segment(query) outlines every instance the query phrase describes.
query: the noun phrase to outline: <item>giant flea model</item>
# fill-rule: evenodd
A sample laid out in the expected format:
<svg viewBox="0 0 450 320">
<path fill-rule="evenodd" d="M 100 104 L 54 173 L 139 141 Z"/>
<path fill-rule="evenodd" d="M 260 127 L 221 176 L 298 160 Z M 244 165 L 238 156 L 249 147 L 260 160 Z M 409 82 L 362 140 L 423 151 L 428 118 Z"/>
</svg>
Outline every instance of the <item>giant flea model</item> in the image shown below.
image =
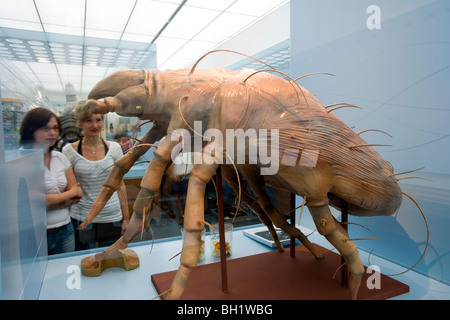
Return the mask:
<svg viewBox="0 0 450 320">
<path fill-rule="evenodd" d="M 116 163 L 94 205 L 80 228 L 84 228 L 94 219 L 110 196 L 117 188 L 122 177 L 150 147 L 155 147 L 154 155 L 141 182 L 141 190 L 134 204 L 134 212 L 126 232 L 118 241 L 103 252 L 91 257 L 90 262 L 93 266 L 118 250 L 124 249 L 133 238 L 149 226 L 154 200 L 158 195 L 162 178 L 172 162 L 172 156 L 180 147 L 180 128 L 191 133 L 192 140 L 201 135 L 203 158 L 196 162 L 190 174 L 186 201 L 184 225 L 185 235 L 179 267 L 167 297 L 172 300 L 180 298 L 193 268 L 197 265 L 204 221 L 204 200 L 205 187 L 221 163 L 224 177 L 240 196 L 241 200 L 249 204 L 267 226 L 277 241 L 273 225 L 281 228 L 290 235 L 297 238 L 318 258 L 322 256 L 299 230 L 288 223 L 284 217 L 272 204 L 265 187 L 270 185 L 293 193 L 302 197 L 312 216 L 318 231 L 339 251 L 348 266 L 350 296 L 355 300 L 364 270 L 356 247 L 343 227 L 332 215 L 329 206 L 340 208 L 343 201 L 348 202 L 348 214 L 360 216 L 385 216 L 394 214 L 401 204 L 402 194 L 392 167 L 368 143 L 330 111 L 346 105 L 325 106 L 308 91 L 286 76 L 280 77 L 270 73 L 247 70 L 239 72 L 217 69 L 195 70 L 195 65 L 191 70 L 159 71 L 124 70 L 119 71 L 99 82 L 90 93 L 85 107 L 96 113 L 115 112 L 123 116 L 135 116 L 153 122 L 153 126 L 136 146 Z M 237 150 L 227 150 L 227 142 L 220 143 L 206 137 L 209 129 L 219 130 L 225 140 L 228 130 L 266 130 L 272 134 L 249 142 L 244 146 L 246 163 L 239 162 Z M 264 144 L 268 150 L 278 150 L 278 156 L 271 165 L 277 170 L 261 174 L 268 164 L 250 153 Z M 244 179 L 256 198 L 251 198 L 243 187 Z M 161 139 L 159 146 L 153 144 Z M 198 122 L 202 125 L 198 131 Z"/>
</svg>

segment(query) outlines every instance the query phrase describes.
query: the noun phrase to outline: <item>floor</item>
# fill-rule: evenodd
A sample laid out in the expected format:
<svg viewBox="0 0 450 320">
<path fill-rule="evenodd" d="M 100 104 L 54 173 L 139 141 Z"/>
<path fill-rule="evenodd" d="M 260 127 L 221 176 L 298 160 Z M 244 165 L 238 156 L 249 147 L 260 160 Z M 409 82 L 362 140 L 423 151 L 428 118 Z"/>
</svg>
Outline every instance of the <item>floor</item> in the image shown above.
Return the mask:
<svg viewBox="0 0 450 320">
<path fill-rule="evenodd" d="M 52 257 L 48 262 L 39 297 L 40 300 L 56 299 L 71 300 L 94 300 L 98 299 L 125 300 L 130 299 L 141 300 L 149 300 L 155 298 L 158 294 L 150 279 L 151 275 L 174 270 L 179 267 L 179 258 L 172 259 L 181 249 L 181 236 L 164 240 L 157 240 L 153 243 L 147 242 L 133 244 L 128 247 L 138 254 L 140 261 L 140 267 L 134 270 L 126 271 L 120 268 L 111 268 L 104 271 L 100 277 L 87 277 L 80 275 L 79 267 L 81 259 L 100 251 L 100 249 Z M 394 278 L 410 287 L 410 292 L 397 296 L 392 300 L 448 300 L 450 296 L 450 286 L 413 271 L 409 271 Z M 237 228 L 233 233 L 233 249 L 231 259 L 236 259 L 274 250 L 242 234 L 247 228 Z M 366 266 L 370 257 L 370 265 L 377 265 L 383 274 L 394 274 L 405 270 L 404 268 L 393 263 L 380 258 L 361 250 L 360 255 L 361 259 Z M 322 237 L 314 233 L 311 237 L 311 241 L 331 250 L 329 243 Z M 205 259 L 201 264 L 216 263 L 217 259 L 213 258 L 207 249 Z M 312 231 L 302 228 L 303 233 L 307 234 Z M 208 249 L 209 237 L 206 237 L 206 247 Z M 323 275 L 331 279 L 333 275 Z M 243 270 L 243 272 L 251 272 L 251 270 Z M 220 277 L 220 270 L 216 276 Z"/>
</svg>

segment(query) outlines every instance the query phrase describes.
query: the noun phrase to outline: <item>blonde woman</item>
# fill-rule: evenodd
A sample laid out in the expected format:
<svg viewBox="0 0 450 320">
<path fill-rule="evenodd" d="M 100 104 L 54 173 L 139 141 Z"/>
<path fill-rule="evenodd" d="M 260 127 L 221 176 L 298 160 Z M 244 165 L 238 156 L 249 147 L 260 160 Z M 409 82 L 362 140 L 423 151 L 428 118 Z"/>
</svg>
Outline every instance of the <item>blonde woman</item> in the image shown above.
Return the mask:
<svg viewBox="0 0 450 320">
<path fill-rule="evenodd" d="M 112 164 L 124 155 L 120 146 L 117 142 L 103 140 L 101 136 L 104 120 L 102 114 L 93 114 L 85 108 L 85 101 L 81 101 L 74 111 L 78 125 L 82 130 L 82 138 L 74 143 L 66 145 L 62 151 L 71 162 L 75 175 L 83 190 L 83 197 L 79 203 L 72 206 L 70 214 L 75 228 L 77 250 L 86 249 L 93 246 L 97 247 L 108 246 L 117 240 L 125 231 L 128 225 L 129 217 L 126 188 L 124 182 L 120 182 L 119 192 L 115 192 L 102 210 L 92 223 L 92 228 L 79 231 L 78 227 L 87 215 L 99 193 L 105 180 L 112 168 Z"/>
</svg>

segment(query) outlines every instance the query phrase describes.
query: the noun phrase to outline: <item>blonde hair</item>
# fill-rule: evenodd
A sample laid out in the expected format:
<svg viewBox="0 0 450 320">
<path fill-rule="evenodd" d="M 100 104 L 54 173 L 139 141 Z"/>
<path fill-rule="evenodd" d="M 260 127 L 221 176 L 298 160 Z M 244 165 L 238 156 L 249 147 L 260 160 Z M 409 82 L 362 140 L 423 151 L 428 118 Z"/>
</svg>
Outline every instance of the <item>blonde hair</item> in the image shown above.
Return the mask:
<svg viewBox="0 0 450 320">
<path fill-rule="evenodd" d="M 92 100 L 82 100 L 80 101 L 79 101 L 73 112 L 78 126 L 80 127 L 82 123 L 91 118 L 94 113 L 92 113 L 90 109 L 85 106 Z M 102 115 L 102 120 L 104 117 L 104 115 Z"/>
</svg>

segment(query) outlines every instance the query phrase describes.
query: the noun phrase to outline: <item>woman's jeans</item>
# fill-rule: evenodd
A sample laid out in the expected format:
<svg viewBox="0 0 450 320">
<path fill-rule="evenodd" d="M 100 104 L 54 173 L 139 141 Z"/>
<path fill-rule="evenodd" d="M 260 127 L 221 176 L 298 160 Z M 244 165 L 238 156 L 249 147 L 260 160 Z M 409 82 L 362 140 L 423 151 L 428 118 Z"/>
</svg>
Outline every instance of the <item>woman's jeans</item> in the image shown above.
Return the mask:
<svg viewBox="0 0 450 320">
<path fill-rule="evenodd" d="M 49 255 L 62 253 L 71 252 L 75 250 L 75 234 L 74 229 L 72 223 L 68 223 L 67 225 L 57 228 L 47 230 L 47 237 L 48 253 Z"/>
</svg>

